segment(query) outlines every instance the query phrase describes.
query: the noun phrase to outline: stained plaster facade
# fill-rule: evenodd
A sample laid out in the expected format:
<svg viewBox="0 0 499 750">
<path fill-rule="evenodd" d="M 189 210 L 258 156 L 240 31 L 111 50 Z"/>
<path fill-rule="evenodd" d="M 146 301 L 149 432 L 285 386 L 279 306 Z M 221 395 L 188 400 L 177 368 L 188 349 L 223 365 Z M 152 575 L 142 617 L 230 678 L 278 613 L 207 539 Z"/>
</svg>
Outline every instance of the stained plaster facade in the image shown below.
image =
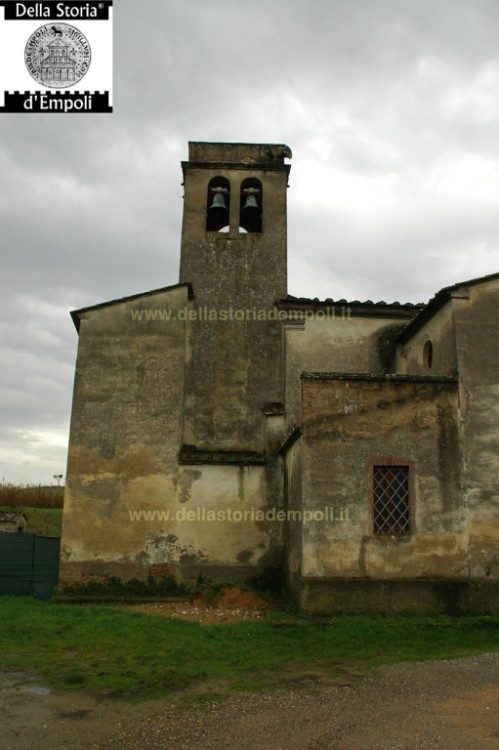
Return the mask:
<svg viewBox="0 0 499 750">
<path fill-rule="evenodd" d="M 427 305 L 300 299 L 286 294 L 286 197 L 291 151 L 284 145 L 190 143 L 188 161 L 182 163 L 185 192 L 179 284 L 72 313 L 79 334 L 62 537 L 61 582 L 97 576 L 144 577 L 148 575 L 250 579 L 272 572 L 303 608 L 316 611 L 439 611 L 475 609 L 491 612 L 497 578 L 497 348 L 483 345 L 497 337 L 498 276 L 488 277 L 443 290 Z M 410 465 L 411 529 L 401 537 L 373 533 L 372 472 L 374 463 Z M 256 181 L 261 224 L 257 231 L 241 231 L 245 180 Z M 206 231 L 214 185 L 224 184 L 227 219 L 222 231 Z M 303 519 L 328 506 L 333 514 L 327 521 Z M 238 319 L 229 310 L 260 311 Z M 169 310 L 167 317 L 143 311 Z"/>
</svg>

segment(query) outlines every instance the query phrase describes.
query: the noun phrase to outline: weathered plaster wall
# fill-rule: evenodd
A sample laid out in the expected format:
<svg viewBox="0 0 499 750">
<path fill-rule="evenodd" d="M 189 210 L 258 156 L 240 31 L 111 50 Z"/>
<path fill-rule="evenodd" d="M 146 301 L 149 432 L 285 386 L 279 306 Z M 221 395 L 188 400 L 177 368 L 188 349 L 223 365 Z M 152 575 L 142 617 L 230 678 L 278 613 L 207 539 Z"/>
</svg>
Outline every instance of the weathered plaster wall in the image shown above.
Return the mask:
<svg viewBox="0 0 499 750">
<path fill-rule="evenodd" d="M 134 320 L 132 315 L 144 310 L 161 309 L 177 313 L 188 305 L 187 289 L 183 287 L 87 311 L 82 315 L 76 368 L 63 518 L 61 576 L 62 580 L 94 573 L 117 573 L 123 578 L 147 573 L 151 564 L 168 561 L 168 554 L 155 547 L 160 525 L 147 528 L 129 518 L 129 511 L 166 509 L 175 500 L 177 493 L 177 457 L 182 438 L 185 344 L 185 321 Z"/>
<path fill-rule="evenodd" d="M 269 494 L 268 466 L 177 465 L 182 440 L 185 346 L 185 316 L 177 314 L 189 307 L 186 288 L 182 288 L 86 312 L 81 320 L 63 521 L 61 582 L 96 575 L 116 575 L 121 578 L 146 577 L 149 573 L 190 577 L 200 573 L 220 577 L 253 575 L 274 563 L 282 547 L 282 526 L 254 515 L 277 500 Z M 145 310 L 169 310 L 172 320 L 134 320 L 132 316 Z"/>
<path fill-rule="evenodd" d="M 285 398 L 287 423 L 295 425 L 301 422 L 301 394 L 300 375 L 302 371 L 382 373 L 394 371 L 394 339 L 403 329 L 414 314 L 414 311 L 403 312 L 399 310 L 392 313 L 378 313 L 376 317 L 371 314 L 352 313 L 349 317 L 344 307 L 338 307 L 335 317 L 307 318 L 301 327 L 295 323 L 285 324 L 285 345 L 286 369 Z"/>
<path fill-rule="evenodd" d="M 457 373 L 459 380 L 460 437 L 463 455 L 462 475 L 467 523 L 467 574 L 472 577 L 485 579 L 497 577 L 499 572 L 499 454 L 499 349 L 496 343 L 499 338 L 499 279 L 490 279 L 482 282 L 453 289 L 446 304 L 412 336 L 410 340 L 398 349 L 397 364 L 400 371 L 415 374 L 429 372 L 423 361 L 423 346 L 428 339 L 433 343 L 433 361 L 431 372 L 436 375 Z"/>
<path fill-rule="evenodd" d="M 469 576 L 480 578 L 499 578 L 499 345 L 499 278 L 471 286 L 453 299 L 460 387 L 460 401 L 463 435 L 464 462 L 463 481 L 465 490 L 469 523 Z"/>
<path fill-rule="evenodd" d="M 179 521 L 169 528 L 169 533 L 177 537 L 173 545 L 173 553 L 184 577 L 194 577 L 199 573 L 223 579 L 255 575 L 259 570 L 275 565 L 282 547 L 282 526 L 263 515 L 272 507 L 267 496 L 266 468 L 262 466 L 191 465 L 180 467 L 178 478 L 179 493 L 174 511 Z"/>
<path fill-rule="evenodd" d="M 298 577 L 301 573 L 301 550 L 302 534 L 301 530 L 302 494 L 302 453 L 301 438 L 298 438 L 286 452 L 284 460 L 285 482 L 285 490 L 284 506 L 286 514 L 284 541 L 286 553 L 285 564 L 285 575 L 287 585 L 293 590 L 296 585 Z"/>
<path fill-rule="evenodd" d="M 453 306 L 451 299 L 404 345 L 397 347 L 396 362 L 396 372 L 410 374 L 416 374 L 457 375 L 457 361 Z M 426 341 L 432 342 L 433 358 L 431 369 L 426 366 L 423 354 Z"/>
<path fill-rule="evenodd" d="M 303 429 L 303 510 L 322 511 L 326 506 L 332 509 L 335 520 L 304 523 L 302 573 L 304 577 L 349 577 L 402 578 L 464 576 L 467 572 L 467 526 L 463 495 L 460 486 L 460 456 L 456 385 L 448 382 L 411 382 L 389 379 L 308 379 L 302 379 L 304 420 Z M 372 525 L 372 507 L 369 495 L 367 462 L 375 456 L 390 456 L 414 462 L 415 479 L 414 532 L 405 537 L 383 539 L 374 537 Z"/>
</svg>

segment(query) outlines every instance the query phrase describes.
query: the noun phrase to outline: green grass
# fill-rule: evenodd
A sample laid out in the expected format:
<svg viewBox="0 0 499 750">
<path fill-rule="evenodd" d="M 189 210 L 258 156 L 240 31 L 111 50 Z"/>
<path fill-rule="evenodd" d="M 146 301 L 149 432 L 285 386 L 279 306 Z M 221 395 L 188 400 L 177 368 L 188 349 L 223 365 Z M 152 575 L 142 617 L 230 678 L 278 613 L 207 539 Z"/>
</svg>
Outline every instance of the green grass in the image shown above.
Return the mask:
<svg viewBox="0 0 499 750">
<path fill-rule="evenodd" d="M 62 515 L 62 509 L 56 508 L 45 508 L 26 506 L 22 505 L 16 506 L 1 505 L 0 510 L 4 510 L 17 513 L 24 513 L 28 519 L 28 532 L 42 536 L 49 537 L 60 537 L 61 533 Z"/>
<path fill-rule="evenodd" d="M 47 683 L 59 688 L 89 689 L 99 694 L 133 698 L 145 698 L 179 691 L 220 692 L 246 688 L 255 689 L 285 681 L 290 669 L 316 665 L 329 666 L 333 672 L 338 665 L 357 663 L 367 666 L 406 660 L 455 657 L 499 648 L 499 618 L 487 617 L 445 618 L 352 616 L 335 618 L 321 623 L 277 613 L 265 620 L 207 625 L 130 612 L 109 606 L 83 606 L 41 602 L 30 598 L 0 597 L 0 668 L 37 671 Z"/>
</svg>

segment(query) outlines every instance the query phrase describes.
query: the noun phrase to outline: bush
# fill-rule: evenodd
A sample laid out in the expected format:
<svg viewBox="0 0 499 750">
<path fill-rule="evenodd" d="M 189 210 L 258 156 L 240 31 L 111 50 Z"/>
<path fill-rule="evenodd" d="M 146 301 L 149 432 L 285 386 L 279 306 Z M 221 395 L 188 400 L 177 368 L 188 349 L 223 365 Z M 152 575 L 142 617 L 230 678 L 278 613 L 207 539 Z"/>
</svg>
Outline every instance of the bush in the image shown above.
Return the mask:
<svg viewBox="0 0 499 750">
<path fill-rule="evenodd" d="M 141 597 L 148 598 L 178 596 L 185 596 L 191 593 L 190 589 L 170 576 L 159 579 L 149 576 L 145 581 L 136 578 L 125 581 L 117 577 L 110 577 L 102 580 L 98 579 L 90 579 L 84 583 L 65 586 L 61 593 L 65 595 L 78 596 L 116 597 Z"/>
</svg>

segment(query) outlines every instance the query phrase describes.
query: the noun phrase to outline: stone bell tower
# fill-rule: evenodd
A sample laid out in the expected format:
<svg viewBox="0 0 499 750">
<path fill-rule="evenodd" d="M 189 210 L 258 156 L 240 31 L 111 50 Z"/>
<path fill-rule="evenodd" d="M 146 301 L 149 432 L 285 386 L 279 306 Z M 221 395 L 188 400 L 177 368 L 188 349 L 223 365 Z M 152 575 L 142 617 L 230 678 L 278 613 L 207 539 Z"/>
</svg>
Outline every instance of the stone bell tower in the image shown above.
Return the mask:
<svg viewBox="0 0 499 750">
<path fill-rule="evenodd" d="M 185 189 L 180 274 L 180 282 L 191 282 L 193 287 L 193 319 L 189 327 L 188 354 L 185 401 L 184 442 L 203 450 L 263 451 L 265 445 L 264 404 L 283 401 L 282 344 L 282 327 L 273 303 L 286 295 L 287 251 L 286 192 L 290 167 L 284 160 L 291 157 L 290 149 L 283 145 L 190 142 L 189 161 L 182 163 Z"/>
</svg>

